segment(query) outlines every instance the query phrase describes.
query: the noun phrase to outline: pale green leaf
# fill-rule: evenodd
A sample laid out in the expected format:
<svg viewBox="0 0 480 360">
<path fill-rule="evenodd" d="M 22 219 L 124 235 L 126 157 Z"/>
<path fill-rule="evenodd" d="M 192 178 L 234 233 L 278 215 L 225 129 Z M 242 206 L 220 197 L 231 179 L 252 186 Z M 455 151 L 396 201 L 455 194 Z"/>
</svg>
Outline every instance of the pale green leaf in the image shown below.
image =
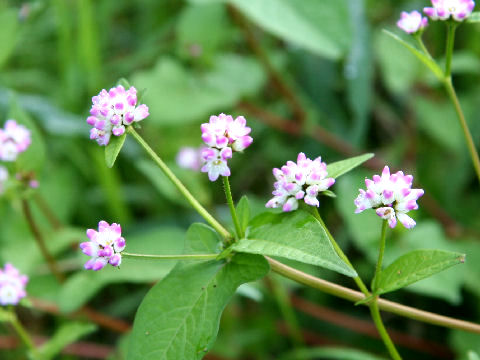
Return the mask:
<svg viewBox="0 0 480 360">
<path fill-rule="evenodd" d="M 10 9 L 4 8 L 0 10 L 0 22 L 2 25 L 2 30 L 0 33 L 0 43 L 2 44 L 0 48 L 0 67 L 5 63 L 11 54 L 14 49 L 18 36 L 17 25 L 18 27 L 18 15 L 16 10 L 12 8 Z"/>
<path fill-rule="evenodd" d="M 9 322 L 13 320 L 14 318 L 13 314 L 9 311 L 5 309 L 0 307 L 0 323 L 3 322 Z"/>
<path fill-rule="evenodd" d="M 386 34 L 401 44 L 406 48 L 414 55 L 424 64 L 428 67 L 437 78 L 442 81 L 445 77 L 445 76 L 441 68 L 437 64 L 434 60 L 427 55 L 421 52 L 413 46 L 402 39 L 398 36 L 391 32 L 387 30 L 383 30 L 385 34 Z"/>
<path fill-rule="evenodd" d="M 229 262 L 219 261 L 194 262 L 194 261 L 178 263 L 174 270 L 152 288 L 144 299 L 136 313 L 127 360 L 182 359 L 186 360 L 201 359 L 210 349 L 215 341 L 222 311 L 239 286 L 262 277 L 270 270 L 267 261 L 261 256 L 246 254 L 237 254 Z M 195 253 L 213 250 L 217 245 L 212 230 L 207 227 L 199 228 L 198 225 L 188 231 L 186 250 L 191 249 Z"/>
<path fill-rule="evenodd" d="M 376 293 L 381 294 L 393 291 L 429 277 L 450 267 L 465 262 L 465 255 L 453 252 L 440 250 L 415 250 L 404 255 L 399 258 L 382 271 L 377 286 Z"/>
<path fill-rule="evenodd" d="M 48 360 L 52 359 L 61 352 L 63 348 L 72 343 L 76 341 L 82 337 L 96 330 L 96 325 L 90 323 L 70 322 L 61 326 L 56 332 L 53 337 L 39 348 L 38 351 L 40 354 L 42 360 Z"/>
<path fill-rule="evenodd" d="M 236 211 L 240 226 L 244 233 L 248 225 L 250 218 L 250 209 L 248 200 L 247 196 L 243 196 L 238 203 L 236 207 Z"/>
<path fill-rule="evenodd" d="M 331 59 L 337 59 L 341 57 L 349 46 L 351 39 L 352 31 L 345 21 L 348 17 L 347 2 L 342 0 L 331 1 L 327 0 L 258 0 L 254 1 L 230 0 L 230 3 L 252 21 L 265 30 L 282 39 L 321 56 Z"/>
<path fill-rule="evenodd" d="M 318 221 L 311 215 L 305 211 L 299 210 L 292 213 L 283 214 L 265 213 L 260 215 L 252 220 L 248 229 L 248 238 L 242 239 L 233 245 L 234 251 L 249 253 L 283 257 L 289 259 L 319 266 L 341 273 L 348 276 L 356 276 L 356 272 L 352 269 L 340 259 L 333 248 L 325 231 Z"/>
<path fill-rule="evenodd" d="M 467 353 L 468 359 L 469 360 L 480 360 L 480 359 L 479 355 L 475 352 L 474 351 L 470 351 Z"/>
<path fill-rule="evenodd" d="M 108 144 L 105 148 L 105 157 L 106 165 L 110 168 L 112 168 L 123 146 L 126 139 L 127 135 L 125 132 L 123 135 L 119 136 L 111 136 L 110 140 Z"/>
<path fill-rule="evenodd" d="M 372 158 L 375 155 L 372 153 L 368 153 L 362 155 L 335 162 L 328 164 L 327 167 L 328 177 L 338 178 L 340 176 L 348 172 L 357 167 L 366 161 Z"/>
</svg>

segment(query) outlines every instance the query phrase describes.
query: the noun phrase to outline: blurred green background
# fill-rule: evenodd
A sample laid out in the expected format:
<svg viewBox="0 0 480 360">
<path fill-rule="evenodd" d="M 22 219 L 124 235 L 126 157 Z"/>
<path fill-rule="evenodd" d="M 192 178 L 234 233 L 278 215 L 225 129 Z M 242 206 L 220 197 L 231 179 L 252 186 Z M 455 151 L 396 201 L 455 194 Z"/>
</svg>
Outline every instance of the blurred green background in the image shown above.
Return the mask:
<svg viewBox="0 0 480 360">
<path fill-rule="evenodd" d="M 227 224 L 228 214 L 220 182 L 210 184 L 206 175 L 177 167 L 174 157 L 182 146 L 200 146 L 200 126 L 212 114 L 244 115 L 252 128 L 253 146 L 230 161 L 234 198 L 247 194 L 256 215 L 270 197 L 273 181 L 271 171 L 302 151 L 312 158 L 320 155 L 327 163 L 365 152 L 376 152 L 375 160 L 341 178 L 333 188 L 339 197 L 322 200 L 320 210 L 332 232 L 366 280 L 372 277 L 381 222 L 372 212 L 354 216 L 353 200 L 366 177 L 380 172 L 383 165 L 415 175 L 415 184 L 429 194 L 420 200 L 420 210 L 416 212 L 417 227 L 409 232 L 399 226 L 389 235 L 386 262 L 412 249 L 436 248 L 467 253 L 467 262 L 386 297 L 412 306 L 476 322 L 480 321 L 480 192 L 455 113 L 440 85 L 420 62 L 381 31 L 385 28 L 400 33 L 394 26 L 402 10 L 422 9 L 428 1 L 320 0 L 138 0 L 94 1 L 90 0 L 6 1 L 0 2 L 0 124 L 12 116 L 36 129 L 32 148 L 22 156 L 40 180 L 39 193 L 62 223 L 61 230 L 53 229 L 41 211 L 41 200 L 34 196 L 34 213 L 51 250 L 69 279 L 60 286 L 50 274 L 24 220 L 18 198 L 0 199 L 0 263 L 11 262 L 31 277 L 28 289 L 35 306 L 20 309 L 20 317 L 31 333 L 47 337 L 70 320 L 72 313 L 85 305 L 131 324 L 137 307 L 153 282 L 167 273 L 175 263 L 124 262 L 120 270 L 110 268 L 98 273 L 81 271 L 86 257 L 76 250 L 77 243 L 85 240 L 84 231 L 102 220 L 121 223 L 130 252 L 175 253 L 182 251 L 185 229 L 199 218 L 136 144 L 129 138 L 112 170 L 104 165 L 104 150 L 88 139 L 89 126 L 85 123 L 92 97 L 124 76 L 139 90 L 146 90 L 142 102 L 149 106 L 151 115 L 142 122 L 142 134 L 202 202 Z M 275 277 L 265 281 L 243 287 L 223 315 L 218 341 L 208 359 L 277 359 L 281 358 L 374 359 L 371 355 L 299 354 L 287 355 L 296 348 L 326 346 L 351 347 L 385 357 L 385 351 L 369 321 L 368 310 Z M 385 322 L 405 359 L 467 359 L 467 350 L 480 351 L 480 336 L 432 326 L 384 313 Z M 454 80 L 475 141 L 480 142 L 480 25 L 464 25 L 459 28 L 453 65 Z M 82 339 L 82 349 L 58 358 L 123 358 L 127 335 L 102 326 Z M 445 29 L 441 23 L 431 23 L 424 36 L 427 47 L 441 63 L 444 49 Z M 303 270 L 354 288 L 348 277 L 294 263 Z M 0 350 L 1 359 L 23 359 L 21 350 Z M 57 315 L 46 310 L 45 304 L 56 306 Z M 6 335 L 9 330 L 1 324 L 0 331 Z M 288 300 L 295 304 L 289 312 Z"/>
</svg>

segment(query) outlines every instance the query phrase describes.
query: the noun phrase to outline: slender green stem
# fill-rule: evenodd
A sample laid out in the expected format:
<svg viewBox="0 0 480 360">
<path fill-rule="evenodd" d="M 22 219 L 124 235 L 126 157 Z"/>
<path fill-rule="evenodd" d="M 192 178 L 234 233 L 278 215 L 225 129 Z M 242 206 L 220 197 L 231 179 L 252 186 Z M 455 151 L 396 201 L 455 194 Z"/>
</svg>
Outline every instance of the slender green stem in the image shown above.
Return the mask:
<svg viewBox="0 0 480 360">
<path fill-rule="evenodd" d="M 389 352 L 392 359 L 397 360 L 401 360 L 401 356 L 396 349 L 386 330 L 382 321 L 378 305 L 376 300 L 369 305 L 371 316 L 383 341 Z"/>
<path fill-rule="evenodd" d="M 11 315 L 10 323 L 15 330 L 19 337 L 24 343 L 30 351 L 32 354 L 34 359 L 38 359 L 38 354 L 34 344 L 30 336 L 24 328 L 23 326 L 18 319 L 15 313 L 11 310 L 10 312 L 12 316 Z"/>
<path fill-rule="evenodd" d="M 446 54 L 445 73 L 445 77 L 448 78 L 451 76 L 451 66 L 454 46 L 455 36 L 455 32 L 457 25 L 453 22 L 447 22 L 447 29 L 446 50 Z"/>
<path fill-rule="evenodd" d="M 383 259 L 384 255 L 386 239 L 387 220 L 383 220 L 380 241 L 379 253 L 375 271 L 373 289 L 374 292 L 377 288 L 377 286 L 382 268 Z"/>
<path fill-rule="evenodd" d="M 170 169 L 153 150 L 134 129 L 132 125 L 127 129 L 134 138 L 144 149 L 169 179 L 177 188 L 191 205 L 221 236 L 227 239 L 231 237 L 230 233 L 200 204 Z"/>
<path fill-rule="evenodd" d="M 424 53 L 426 55 L 431 59 L 432 59 L 432 57 L 430 53 L 426 47 L 422 39 L 422 38 L 421 34 L 417 34 L 414 36 L 418 43 L 421 49 Z"/>
<path fill-rule="evenodd" d="M 471 134 L 463 112 L 457 95 L 453 85 L 451 77 L 448 77 L 444 82 L 445 87 L 448 95 L 453 104 L 458 118 L 466 141 L 467 145 L 473 164 L 478 179 L 480 182 L 480 160 L 479 155 L 477 151 Z"/>
<path fill-rule="evenodd" d="M 122 252 L 122 257 L 127 258 L 137 259 L 150 260 L 154 259 L 155 260 L 208 260 L 217 258 L 219 254 L 193 254 L 171 255 L 158 255 L 138 254 L 132 253 Z"/>
<path fill-rule="evenodd" d="M 314 216 L 321 224 L 326 231 L 328 237 L 338 256 L 348 265 L 354 270 L 355 270 L 348 258 L 335 240 L 326 226 L 316 207 L 310 207 L 314 210 L 312 212 Z M 366 297 L 370 296 L 370 293 L 367 287 L 361 278 L 357 274 L 353 279 L 359 288 Z"/>
<path fill-rule="evenodd" d="M 244 235 L 239 222 L 236 212 L 235 206 L 233 201 L 229 179 L 227 176 L 223 176 L 223 180 L 226 197 L 227 201 L 235 228 L 237 237 L 237 239 L 240 239 L 244 237 Z"/>
</svg>

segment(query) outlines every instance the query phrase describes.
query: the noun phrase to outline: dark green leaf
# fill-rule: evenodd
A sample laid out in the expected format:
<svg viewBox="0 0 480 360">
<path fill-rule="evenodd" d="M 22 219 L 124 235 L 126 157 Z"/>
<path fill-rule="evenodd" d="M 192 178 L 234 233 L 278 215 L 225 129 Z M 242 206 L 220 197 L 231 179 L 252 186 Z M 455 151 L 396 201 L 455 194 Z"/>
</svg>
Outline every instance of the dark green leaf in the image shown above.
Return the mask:
<svg viewBox="0 0 480 360">
<path fill-rule="evenodd" d="M 465 255 L 463 254 L 440 250 L 415 250 L 404 255 L 399 258 L 382 271 L 377 286 L 376 293 L 381 294 L 393 291 L 411 284 L 433 275 L 455 265 L 465 262 Z"/>
<path fill-rule="evenodd" d="M 240 226 L 243 232 L 245 233 L 247 227 L 250 219 L 250 209 L 248 200 L 247 196 L 243 196 L 238 203 L 236 209 L 238 219 L 240 223 Z"/>
<path fill-rule="evenodd" d="M 299 210 L 293 213 L 283 214 L 265 213 L 260 215 L 253 219 L 249 227 L 248 237 L 241 240 L 233 245 L 233 249 L 240 252 L 282 257 L 298 261 L 323 267 L 350 276 L 356 276 L 356 272 L 352 269 L 340 259 L 333 248 L 325 231 L 318 221 L 311 215 L 305 211 Z"/>
<path fill-rule="evenodd" d="M 340 176 L 348 172 L 357 167 L 366 161 L 372 158 L 375 155 L 372 153 L 368 153 L 362 155 L 335 162 L 328 164 L 327 167 L 328 177 L 338 178 Z"/>
<path fill-rule="evenodd" d="M 96 330 L 96 325 L 89 323 L 71 322 L 63 325 L 58 329 L 52 338 L 38 349 L 42 360 L 46 360 L 53 359 L 57 355 L 68 345 L 76 341 L 82 337 Z"/>
<path fill-rule="evenodd" d="M 170 274 L 152 288 L 144 299 L 137 312 L 131 337 L 128 360 L 171 359 L 201 359 L 212 347 L 217 335 L 221 313 L 239 285 L 263 277 L 270 269 L 264 257 L 247 254 L 237 254 L 228 262 L 221 261 L 193 262 L 180 262 Z M 195 226 L 188 231 L 186 251 L 190 249 L 195 253 L 210 251 L 218 245 L 216 237 L 210 228 Z"/>
<path fill-rule="evenodd" d="M 105 157 L 106 165 L 110 168 L 112 168 L 116 160 L 118 155 L 122 148 L 126 139 L 127 135 L 125 132 L 123 135 L 119 136 L 111 136 L 110 140 L 108 144 L 105 148 Z"/>
</svg>

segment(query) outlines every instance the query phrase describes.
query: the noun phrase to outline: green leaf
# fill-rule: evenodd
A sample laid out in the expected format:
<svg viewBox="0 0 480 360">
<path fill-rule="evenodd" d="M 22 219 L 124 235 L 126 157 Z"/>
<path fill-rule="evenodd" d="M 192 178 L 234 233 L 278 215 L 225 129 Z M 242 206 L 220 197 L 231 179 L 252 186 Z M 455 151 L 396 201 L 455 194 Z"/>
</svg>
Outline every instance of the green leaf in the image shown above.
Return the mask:
<svg viewBox="0 0 480 360">
<path fill-rule="evenodd" d="M 50 340 L 44 344 L 38 350 L 41 356 L 41 360 L 46 360 L 53 359 L 57 355 L 68 345 L 76 341 L 82 337 L 96 330 L 96 325 L 90 323 L 70 322 L 61 326 Z"/>
<path fill-rule="evenodd" d="M 469 23 L 476 23 L 480 22 L 480 12 L 472 12 L 468 18 L 467 18 L 466 22 Z"/>
<path fill-rule="evenodd" d="M 311 215 L 305 211 L 301 210 L 294 211 L 296 212 L 285 214 L 263 213 L 252 220 L 248 229 L 248 238 L 242 239 L 231 247 L 235 250 L 240 252 L 273 256 L 277 256 L 323 267 L 340 273 L 349 276 L 357 276 L 356 272 L 352 269 L 340 259 L 333 248 L 325 231 L 318 221 Z"/>
<path fill-rule="evenodd" d="M 236 209 L 237 216 L 242 230 L 245 233 L 247 227 L 250 220 L 250 209 L 248 200 L 247 196 L 244 195 L 237 204 Z"/>
<path fill-rule="evenodd" d="M 111 136 L 110 140 L 108 144 L 105 148 L 105 157 L 106 165 L 110 168 L 112 168 L 123 146 L 126 139 L 127 135 L 125 132 L 123 135 L 119 136 Z"/>
<path fill-rule="evenodd" d="M 328 164 L 327 167 L 328 177 L 338 178 L 340 176 L 348 172 L 357 167 L 366 161 L 372 158 L 375 155 L 372 153 L 368 153 L 362 155 L 335 162 Z"/>
<path fill-rule="evenodd" d="M 437 64 L 433 59 L 416 49 L 416 48 L 405 41 L 398 36 L 393 33 L 389 31 L 384 29 L 383 32 L 401 44 L 406 48 L 414 55 L 424 64 L 428 67 L 437 78 L 442 81 L 445 77 L 443 71 Z"/>
<path fill-rule="evenodd" d="M 339 0 L 334 1 L 322 0 L 258 0 L 254 1 L 230 0 L 230 3 L 252 21 L 266 31 L 286 41 L 294 44 L 317 55 L 331 59 L 339 59 L 349 47 L 351 40 L 352 30 L 345 21 L 348 17 L 347 1 Z"/>
<path fill-rule="evenodd" d="M 7 310 L 3 308 L 0 308 L 0 323 L 3 322 L 9 322 L 13 320 L 14 318 L 12 314 L 12 313 Z"/>
<path fill-rule="evenodd" d="M 14 50 L 18 35 L 17 27 L 18 25 L 18 12 L 14 9 L 2 8 L 0 14 L 0 22 L 2 25 L 2 30 L 0 33 L 0 42 L 2 45 L 0 48 L 0 67 L 7 61 L 13 50 Z"/>
<path fill-rule="evenodd" d="M 282 360 L 298 360 L 317 359 L 340 360 L 386 360 L 385 358 L 381 358 L 369 353 L 364 352 L 359 350 L 347 348 L 333 347 L 320 347 L 318 348 L 308 348 L 295 350 L 285 355 L 280 358 Z"/>
<path fill-rule="evenodd" d="M 465 262 L 465 255 L 458 253 L 440 250 L 415 250 L 404 255 L 399 258 L 382 271 L 377 286 L 376 293 L 381 294 L 393 291 L 411 284 L 433 275 L 457 264 Z"/>
<path fill-rule="evenodd" d="M 161 281 L 150 290 L 137 311 L 131 336 L 128 360 L 171 359 L 201 359 L 212 347 L 217 335 L 221 313 L 230 299 L 241 284 L 263 277 L 270 270 L 267 261 L 261 256 L 246 254 L 237 254 L 228 262 L 221 261 L 193 262 L 181 262 Z M 196 225 L 189 229 L 187 236 L 186 251 L 196 253 L 214 250 L 218 245 L 218 238 L 209 227 Z"/>
</svg>

